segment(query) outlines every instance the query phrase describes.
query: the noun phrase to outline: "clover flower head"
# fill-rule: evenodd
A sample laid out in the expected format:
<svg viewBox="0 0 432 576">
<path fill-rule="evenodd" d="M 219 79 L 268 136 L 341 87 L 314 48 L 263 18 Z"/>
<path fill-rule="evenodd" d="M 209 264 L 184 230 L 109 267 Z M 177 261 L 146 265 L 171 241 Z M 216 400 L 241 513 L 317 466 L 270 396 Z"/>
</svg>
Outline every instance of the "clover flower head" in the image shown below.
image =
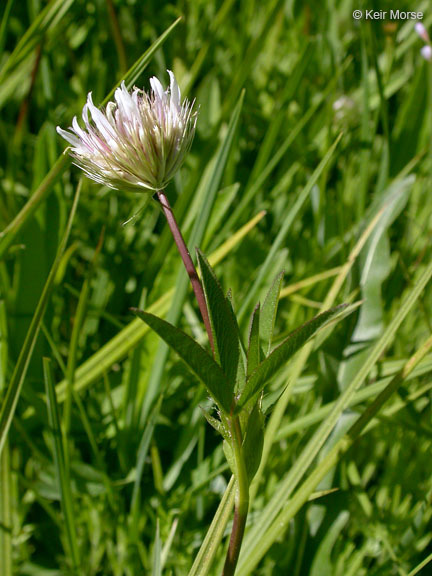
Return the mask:
<svg viewBox="0 0 432 576">
<path fill-rule="evenodd" d="M 104 112 L 100 110 L 93 104 L 91 91 L 82 112 L 82 118 L 86 128 L 81 128 L 75 116 L 71 127 L 68 131 L 57 126 L 57 131 L 70 145 L 68 150 L 75 164 L 84 171 L 88 177 L 99 183 L 115 189 L 144 192 L 150 190 L 154 191 L 163 189 L 181 165 L 192 143 L 196 126 L 197 112 L 193 110 L 194 102 L 190 103 L 186 100 L 182 103 L 180 90 L 173 73 L 168 70 L 171 85 L 165 90 L 157 77 L 150 78 L 151 92 L 147 93 L 137 88 L 129 92 L 123 82 L 114 94 L 114 102 L 109 102 Z"/>
</svg>

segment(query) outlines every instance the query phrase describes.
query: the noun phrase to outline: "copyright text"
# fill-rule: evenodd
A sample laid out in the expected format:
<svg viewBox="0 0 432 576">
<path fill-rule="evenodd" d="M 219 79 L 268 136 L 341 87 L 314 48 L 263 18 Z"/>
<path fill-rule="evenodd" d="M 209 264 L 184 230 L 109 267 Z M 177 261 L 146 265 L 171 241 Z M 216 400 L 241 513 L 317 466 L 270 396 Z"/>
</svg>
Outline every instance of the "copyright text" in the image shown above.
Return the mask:
<svg viewBox="0 0 432 576">
<path fill-rule="evenodd" d="M 372 9 L 370 10 L 354 10 L 353 14 L 353 18 L 357 20 L 363 19 L 368 20 L 422 20 L 424 15 L 423 16 L 423 12 L 419 12 L 398 10 L 388 10 L 390 11 L 379 10 L 377 11 Z"/>
</svg>

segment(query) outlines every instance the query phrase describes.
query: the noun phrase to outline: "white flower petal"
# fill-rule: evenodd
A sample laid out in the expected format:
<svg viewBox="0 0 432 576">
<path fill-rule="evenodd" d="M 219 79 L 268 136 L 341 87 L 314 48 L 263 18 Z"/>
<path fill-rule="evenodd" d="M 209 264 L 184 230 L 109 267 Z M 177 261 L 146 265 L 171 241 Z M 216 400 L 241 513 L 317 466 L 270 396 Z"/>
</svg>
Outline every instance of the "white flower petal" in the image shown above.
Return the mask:
<svg viewBox="0 0 432 576">
<path fill-rule="evenodd" d="M 170 105 L 172 110 L 173 106 L 178 114 L 181 108 L 180 104 L 181 100 L 181 94 L 180 89 L 177 83 L 174 75 L 172 71 L 168 70 L 167 71 L 170 77 Z"/>
<path fill-rule="evenodd" d="M 115 133 L 112 127 L 103 113 L 93 104 L 92 98 L 92 94 L 91 92 L 88 94 L 87 105 L 93 120 L 96 126 L 99 131 L 104 137 L 109 144 L 115 139 Z"/>
<path fill-rule="evenodd" d="M 58 126 L 56 128 L 57 133 L 74 147 L 79 147 L 81 146 L 81 142 L 79 138 L 71 133 L 65 130 Z"/>
<path fill-rule="evenodd" d="M 157 101 L 158 99 L 160 103 L 166 104 L 167 102 L 167 97 L 165 92 L 160 82 L 156 77 L 152 77 L 150 80 L 150 84 Z"/>
</svg>

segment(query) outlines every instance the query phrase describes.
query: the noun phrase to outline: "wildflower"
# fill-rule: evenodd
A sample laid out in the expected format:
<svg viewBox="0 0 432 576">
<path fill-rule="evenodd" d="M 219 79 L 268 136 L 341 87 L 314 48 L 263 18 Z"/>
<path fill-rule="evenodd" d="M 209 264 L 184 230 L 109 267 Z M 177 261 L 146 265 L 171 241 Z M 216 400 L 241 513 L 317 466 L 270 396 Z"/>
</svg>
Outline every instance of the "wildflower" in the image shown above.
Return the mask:
<svg viewBox="0 0 432 576">
<path fill-rule="evenodd" d="M 422 57 L 426 60 L 431 61 L 432 59 L 432 48 L 430 44 L 426 44 L 426 45 L 422 47 L 421 52 Z"/>
<path fill-rule="evenodd" d="M 81 128 L 75 116 L 72 122 L 72 127 L 67 131 L 57 126 L 57 131 L 71 146 L 68 150 L 76 165 L 83 170 L 88 177 L 99 183 L 115 189 L 134 191 L 159 190 L 165 187 L 181 165 L 192 143 L 195 131 L 197 113 L 193 110 L 194 102 L 190 103 L 186 100 L 182 103 L 180 90 L 173 73 L 168 71 L 170 78 L 170 87 L 165 90 L 157 77 L 150 78 L 151 92 L 147 93 L 137 88 L 130 93 L 123 82 L 114 94 L 115 102 L 109 102 L 104 112 L 100 110 L 93 104 L 91 91 L 82 112 L 85 129 Z"/>
<path fill-rule="evenodd" d="M 425 44 L 420 51 L 422 56 L 425 60 L 432 61 L 432 47 L 430 38 L 428 33 L 425 27 L 422 23 L 418 22 L 415 25 L 415 30 L 418 35 L 425 43 Z"/>
</svg>

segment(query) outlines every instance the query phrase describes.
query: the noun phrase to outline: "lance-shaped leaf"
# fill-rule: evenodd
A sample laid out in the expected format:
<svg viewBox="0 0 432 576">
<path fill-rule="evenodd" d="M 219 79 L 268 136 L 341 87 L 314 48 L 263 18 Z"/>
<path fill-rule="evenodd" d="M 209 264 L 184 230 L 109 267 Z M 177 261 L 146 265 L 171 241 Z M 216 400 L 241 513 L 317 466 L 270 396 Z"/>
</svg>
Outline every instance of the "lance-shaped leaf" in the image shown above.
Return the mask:
<svg viewBox="0 0 432 576">
<path fill-rule="evenodd" d="M 260 364 L 261 358 L 260 335 L 260 304 L 258 303 L 253 312 L 250 322 L 247 357 L 247 372 L 248 378 Z"/>
<path fill-rule="evenodd" d="M 259 400 L 255 405 L 249 417 L 246 435 L 243 445 L 243 450 L 245 462 L 249 480 L 251 482 L 260 464 L 261 460 L 264 441 L 264 419 Z"/>
<path fill-rule="evenodd" d="M 260 332 L 262 339 L 264 342 L 264 350 L 267 355 L 270 352 L 273 335 L 275 321 L 278 305 L 281 287 L 284 275 L 284 271 L 283 271 L 277 275 L 268 292 L 264 301 L 261 312 L 261 322 Z"/>
<path fill-rule="evenodd" d="M 204 384 L 214 400 L 224 411 L 229 412 L 232 399 L 231 391 L 224 373 L 221 368 L 203 348 L 189 336 L 179 329 L 158 317 L 138 309 L 132 309 L 135 314 L 148 325 L 175 351 L 191 370 Z"/>
<path fill-rule="evenodd" d="M 234 390 L 240 358 L 240 353 L 239 332 L 237 324 L 229 303 L 212 269 L 204 255 L 197 249 L 197 256 L 202 278 L 203 287 L 209 312 L 212 329 L 215 339 L 216 348 L 215 353 L 231 387 L 231 390 Z"/>
<path fill-rule="evenodd" d="M 331 319 L 335 317 L 342 312 L 341 318 L 344 317 L 358 306 L 357 304 L 350 306 L 347 304 L 343 304 L 330 309 L 320 314 L 290 333 L 288 337 L 277 347 L 270 354 L 256 369 L 251 375 L 239 400 L 236 411 L 240 411 L 251 399 L 256 399 L 258 394 L 262 391 L 265 385 L 280 368 L 313 336 Z"/>
</svg>

